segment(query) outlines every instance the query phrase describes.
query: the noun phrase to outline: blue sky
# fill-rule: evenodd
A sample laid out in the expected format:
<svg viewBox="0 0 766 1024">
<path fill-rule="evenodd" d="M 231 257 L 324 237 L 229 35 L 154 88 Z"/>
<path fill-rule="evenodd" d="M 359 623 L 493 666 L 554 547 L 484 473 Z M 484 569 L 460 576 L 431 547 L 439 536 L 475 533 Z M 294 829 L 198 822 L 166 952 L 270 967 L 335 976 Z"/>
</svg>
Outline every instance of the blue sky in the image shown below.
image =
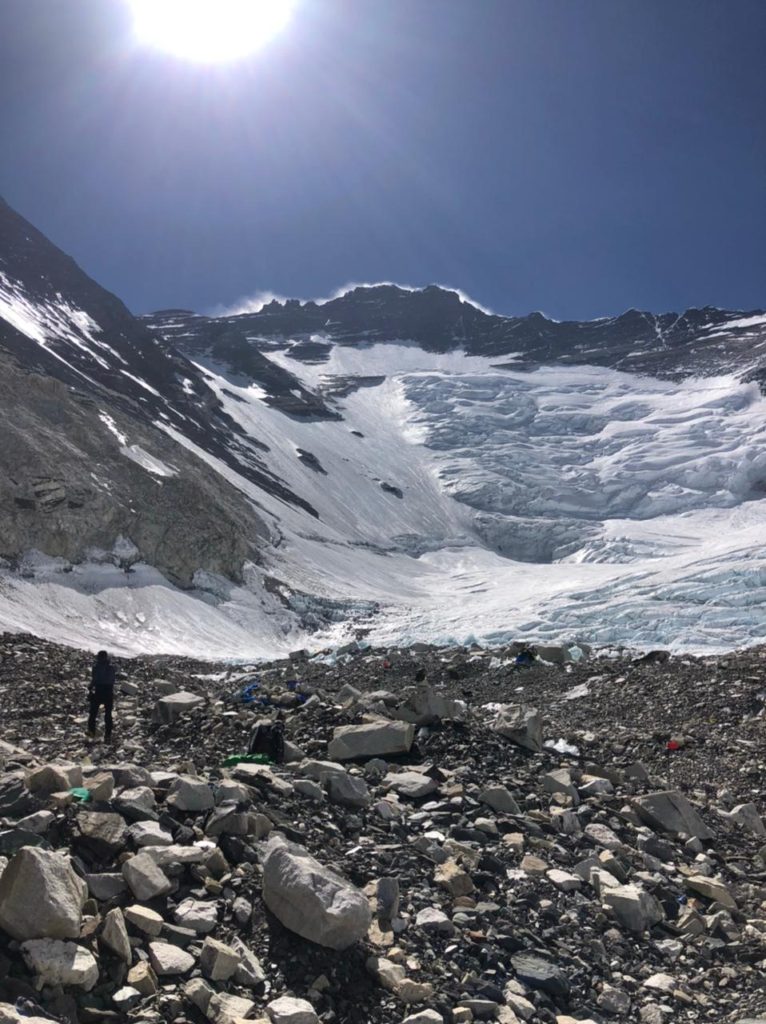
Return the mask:
<svg viewBox="0 0 766 1024">
<path fill-rule="evenodd" d="M 614 314 L 632 306 L 659 311 L 709 304 L 744 309 L 766 306 L 766 118 L 766 4 L 761 0 L 297 0 L 290 26 L 258 54 L 225 68 L 194 65 L 136 46 L 124 0 L 4 0 L 0 63 L 0 194 L 137 312 L 174 305 L 204 311 L 264 291 L 301 297 L 325 296 L 350 281 L 439 282 L 457 287 L 499 312 L 521 314 L 538 308 L 560 319 Z"/>
</svg>

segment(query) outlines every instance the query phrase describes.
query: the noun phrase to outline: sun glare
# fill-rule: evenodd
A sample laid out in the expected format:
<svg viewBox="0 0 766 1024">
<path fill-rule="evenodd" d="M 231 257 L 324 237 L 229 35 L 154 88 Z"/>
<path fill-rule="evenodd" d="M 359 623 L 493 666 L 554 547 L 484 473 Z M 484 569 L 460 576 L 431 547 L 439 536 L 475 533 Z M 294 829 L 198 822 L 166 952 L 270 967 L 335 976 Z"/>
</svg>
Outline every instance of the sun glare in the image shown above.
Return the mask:
<svg viewBox="0 0 766 1024">
<path fill-rule="evenodd" d="M 133 13 L 136 36 L 141 42 L 165 51 L 183 59 L 204 63 L 230 62 L 245 57 L 265 44 L 285 26 L 290 17 L 292 0 L 129 0 Z"/>
</svg>

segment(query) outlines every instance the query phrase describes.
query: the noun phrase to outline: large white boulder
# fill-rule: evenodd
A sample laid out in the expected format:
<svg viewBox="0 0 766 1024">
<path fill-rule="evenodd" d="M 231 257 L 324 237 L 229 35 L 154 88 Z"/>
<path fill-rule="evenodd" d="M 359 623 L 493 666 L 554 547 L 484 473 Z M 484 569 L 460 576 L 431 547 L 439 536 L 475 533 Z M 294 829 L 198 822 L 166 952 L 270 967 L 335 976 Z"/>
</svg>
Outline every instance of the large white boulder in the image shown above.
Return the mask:
<svg viewBox="0 0 766 1024">
<path fill-rule="evenodd" d="M 362 892 L 311 856 L 305 849 L 276 835 L 266 844 L 262 857 L 263 869 L 263 899 L 269 909 L 288 929 L 317 944 L 338 950 L 347 948 L 366 934 L 371 923 L 371 912 L 369 902 Z"/>
<path fill-rule="evenodd" d="M 17 940 L 47 938 L 60 939 L 79 938 L 82 919 L 82 909 L 88 894 L 87 884 L 75 874 L 68 856 L 34 847 L 25 847 L 18 851 L 0 877 L 0 928 Z"/>
<path fill-rule="evenodd" d="M 409 752 L 414 739 L 415 726 L 410 723 L 382 719 L 374 722 L 357 725 L 340 726 L 334 730 L 333 737 L 328 746 L 328 757 L 332 760 L 342 761 L 355 759 L 390 756 Z"/>
</svg>

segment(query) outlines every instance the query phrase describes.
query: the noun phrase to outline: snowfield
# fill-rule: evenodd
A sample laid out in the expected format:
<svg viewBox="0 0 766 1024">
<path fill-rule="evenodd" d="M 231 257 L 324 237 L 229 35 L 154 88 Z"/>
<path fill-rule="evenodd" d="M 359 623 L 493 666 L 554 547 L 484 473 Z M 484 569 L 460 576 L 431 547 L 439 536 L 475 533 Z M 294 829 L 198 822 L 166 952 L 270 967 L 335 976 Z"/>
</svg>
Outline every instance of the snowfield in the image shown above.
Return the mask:
<svg viewBox="0 0 766 1024">
<path fill-rule="evenodd" d="M 263 457 L 273 472 L 320 513 L 317 519 L 268 495 L 161 422 L 163 429 L 249 495 L 271 527 L 271 542 L 260 568 L 250 567 L 240 587 L 202 575 L 196 591 L 180 592 L 145 565 L 127 576 L 107 566 L 65 567 L 44 559 L 31 562 L 24 574 L 0 574 L 0 629 L 33 630 L 54 640 L 126 653 L 145 651 L 236 658 L 267 657 L 300 646 L 316 648 L 345 642 L 362 625 L 372 643 L 500 641 L 512 639 L 569 640 L 694 652 L 718 652 L 766 641 L 766 402 L 755 383 L 743 384 L 733 376 L 669 382 L 591 366 L 516 370 L 511 356 L 499 366 L 487 358 L 428 353 L 408 343 L 333 348 L 327 363 L 308 365 L 290 357 L 290 348 L 268 354 L 311 390 L 327 395 L 344 418 L 317 422 L 292 419 L 265 403 L 262 388 L 236 386 L 218 366 L 203 367 L 209 386 L 244 430 L 270 449 Z M 122 451 L 153 474 L 174 472 L 147 452 Z"/>
</svg>

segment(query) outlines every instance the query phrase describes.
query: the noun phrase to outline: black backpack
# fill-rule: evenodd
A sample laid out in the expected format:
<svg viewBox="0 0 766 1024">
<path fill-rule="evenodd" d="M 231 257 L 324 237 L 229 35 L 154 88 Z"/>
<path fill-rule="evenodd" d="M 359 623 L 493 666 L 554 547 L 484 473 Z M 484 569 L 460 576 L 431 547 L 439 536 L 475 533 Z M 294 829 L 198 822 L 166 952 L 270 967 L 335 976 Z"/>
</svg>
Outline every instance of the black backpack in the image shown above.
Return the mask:
<svg viewBox="0 0 766 1024">
<path fill-rule="evenodd" d="M 285 751 L 284 740 L 284 723 L 280 721 L 273 722 L 263 722 L 256 725 L 251 735 L 248 748 L 248 755 L 262 754 L 268 756 L 273 762 L 279 764 L 284 762 Z"/>
</svg>

